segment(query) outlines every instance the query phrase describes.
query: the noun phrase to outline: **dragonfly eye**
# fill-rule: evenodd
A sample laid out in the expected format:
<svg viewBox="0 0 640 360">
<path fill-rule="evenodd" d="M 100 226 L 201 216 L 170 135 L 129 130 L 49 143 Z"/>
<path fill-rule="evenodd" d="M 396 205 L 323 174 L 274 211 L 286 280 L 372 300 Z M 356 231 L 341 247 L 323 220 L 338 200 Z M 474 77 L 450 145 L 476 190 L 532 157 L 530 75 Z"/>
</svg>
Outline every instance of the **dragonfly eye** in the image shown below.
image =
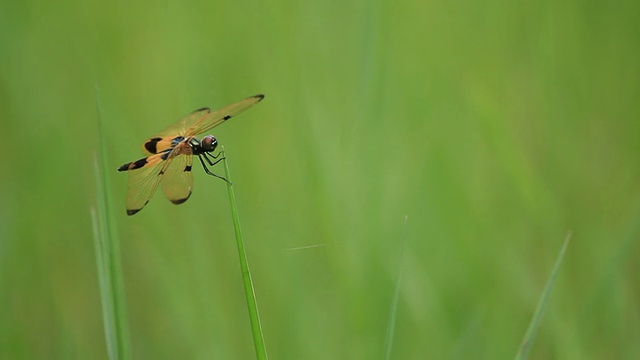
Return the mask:
<svg viewBox="0 0 640 360">
<path fill-rule="evenodd" d="M 201 144 L 203 151 L 207 152 L 211 152 L 215 150 L 217 146 L 217 141 L 214 136 L 210 135 L 207 135 L 202 139 Z"/>
</svg>

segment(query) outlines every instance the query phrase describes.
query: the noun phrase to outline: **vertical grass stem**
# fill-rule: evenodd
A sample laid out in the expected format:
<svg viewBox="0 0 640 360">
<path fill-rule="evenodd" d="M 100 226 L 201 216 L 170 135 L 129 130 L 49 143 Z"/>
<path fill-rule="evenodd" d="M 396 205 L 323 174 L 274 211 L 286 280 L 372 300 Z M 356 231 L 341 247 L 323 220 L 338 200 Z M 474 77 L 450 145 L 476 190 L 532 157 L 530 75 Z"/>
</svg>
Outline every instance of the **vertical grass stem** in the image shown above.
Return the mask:
<svg viewBox="0 0 640 360">
<path fill-rule="evenodd" d="M 225 157 L 224 164 L 225 176 L 228 181 L 227 185 L 231 210 L 235 233 L 242 276 L 249 315 L 256 356 L 260 360 L 264 360 L 268 359 L 266 350 L 260 322 L 256 298 L 250 271 L 247 260 L 239 220 L 234 192 L 225 151 L 222 146 L 222 156 Z"/>
<path fill-rule="evenodd" d="M 95 92 L 98 120 L 99 149 L 100 155 L 94 160 L 98 196 L 97 201 L 97 211 L 92 208 L 92 214 L 98 271 L 101 301 L 105 328 L 105 335 L 109 359 L 125 360 L 130 358 L 128 326 L 119 243 L 116 234 L 112 211 L 108 172 L 108 163 L 101 118 L 101 113 L 97 86 Z"/>
<path fill-rule="evenodd" d="M 534 340 L 541 322 L 542 317 L 547 307 L 554 284 L 562 261 L 571 238 L 571 232 L 569 232 L 566 237 L 551 274 L 544 289 L 536 309 L 533 315 L 518 352 L 516 356 L 516 360 L 523 360 L 527 359 Z"/>
</svg>

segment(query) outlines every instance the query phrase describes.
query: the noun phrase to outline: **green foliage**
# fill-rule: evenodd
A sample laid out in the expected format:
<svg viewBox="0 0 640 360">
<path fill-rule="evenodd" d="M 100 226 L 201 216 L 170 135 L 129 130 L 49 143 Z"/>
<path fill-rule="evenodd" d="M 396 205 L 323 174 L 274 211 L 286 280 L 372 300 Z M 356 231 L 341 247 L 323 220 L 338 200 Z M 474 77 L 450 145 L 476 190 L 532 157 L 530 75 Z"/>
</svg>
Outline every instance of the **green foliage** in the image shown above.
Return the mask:
<svg viewBox="0 0 640 360">
<path fill-rule="evenodd" d="M 119 165 L 140 158 L 143 140 L 200 106 L 219 107 L 257 93 L 267 94 L 264 101 L 211 131 L 232 156 L 233 182 L 266 348 L 272 359 L 383 359 L 391 309 L 396 300 L 392 358 L 511 358 L 517 352 L 558 251 L 558 240 L 570 229 L 574 234 L 529 355 L 536 359 L 640 358 L 636 339 L 640 336 L 638 240 L 640 233 L 640 121 L 640 46 L 637 2 L 585 2 L 570 0 L 531 2 L 319 2 L 156 1 L 51 3 L 42 0 L 4 1 L 0 7 L 0 134 L 5 155 L 0 162 L 0 359 L 108 359 L 90 210 L 106 191 L 112 235 L 119 239 L 131 359 L 251 359 L 255 356 L 225 183 L 194 169 L 195 189 L 188 202 L 176 207 L 158 193 L 140 213 L 128 218 L 124 209 L 127 175 L 115 171 Z M 107 191 L 96 187 L 93 155 L 100 148 L 99 133 L 104 139 L 109 181 Z M 402 280 L 395 299 L 401 245 L 398 240 L 405 214 L 411 219 L 402 260 Z M 102 131 L 98 130 L 94 86 L 99 88 Z"/>
</svg>

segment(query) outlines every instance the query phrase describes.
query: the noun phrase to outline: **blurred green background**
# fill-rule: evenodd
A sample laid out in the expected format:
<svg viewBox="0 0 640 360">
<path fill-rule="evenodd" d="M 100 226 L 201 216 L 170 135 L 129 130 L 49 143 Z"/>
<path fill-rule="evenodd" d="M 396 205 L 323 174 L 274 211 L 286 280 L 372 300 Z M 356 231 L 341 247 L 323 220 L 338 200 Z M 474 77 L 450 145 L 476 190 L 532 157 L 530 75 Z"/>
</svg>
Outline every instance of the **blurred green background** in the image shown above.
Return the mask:
<svg viewBox="0 0 640 360">
<path fill-rule="evenodd" d="M 98 196 L 93 160 L 99 145 L 95 88 L 99 91 L 114 214 L 121 245 L 132 359 L 251 359 L 254 355 L 225 184 L 196 170 L 194 196 L 182 206 L 171 205 L 159 192 L 138 216 L 125 216 L 126 175 L 115 171 L 120 164 L 141 158 L 141 141 L 193 110 L 205 106 L 215 108 L 258 93 L 267 94 L 263 102 L 213 131 L 227 151 L 268 351 L 271 359 L 382 359 L 389 312 L 401 260 L 402 272 L 392 359 L 494 359 L 514 357 L 566 234 L 572 230 L 573 238 L 531 354 L 533 359 L 640 359 L 640 285 L 639 281 L 640 191 L 640 2 L 634 1 L 445 2 L 392 1 L 170 1 L 4 1 L 0 5 L 0 139 L 5 155 L 0 157 L 0 359 L 107 359 L 90 214 Z M 408 218 L 405 255 L 400 259 L 405 214 Z"/>
</svg>

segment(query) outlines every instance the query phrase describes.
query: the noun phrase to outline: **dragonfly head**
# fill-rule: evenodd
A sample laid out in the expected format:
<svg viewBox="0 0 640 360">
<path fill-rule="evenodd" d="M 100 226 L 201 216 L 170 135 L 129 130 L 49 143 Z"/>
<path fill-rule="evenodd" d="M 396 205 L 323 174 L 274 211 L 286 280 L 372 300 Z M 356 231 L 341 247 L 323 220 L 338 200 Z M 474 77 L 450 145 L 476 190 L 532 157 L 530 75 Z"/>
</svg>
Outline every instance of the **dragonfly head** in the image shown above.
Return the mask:
<svg viewBox="0 0 640 360">
<path fill-rule="evenodd" d="M 216 138 L 212 135 L 207 135 L 201 140 L 201 144 L 200 144 L 203 151 L 207 152 L 211 152 L 215 150 L 218 144 Z"/>
</svg>

